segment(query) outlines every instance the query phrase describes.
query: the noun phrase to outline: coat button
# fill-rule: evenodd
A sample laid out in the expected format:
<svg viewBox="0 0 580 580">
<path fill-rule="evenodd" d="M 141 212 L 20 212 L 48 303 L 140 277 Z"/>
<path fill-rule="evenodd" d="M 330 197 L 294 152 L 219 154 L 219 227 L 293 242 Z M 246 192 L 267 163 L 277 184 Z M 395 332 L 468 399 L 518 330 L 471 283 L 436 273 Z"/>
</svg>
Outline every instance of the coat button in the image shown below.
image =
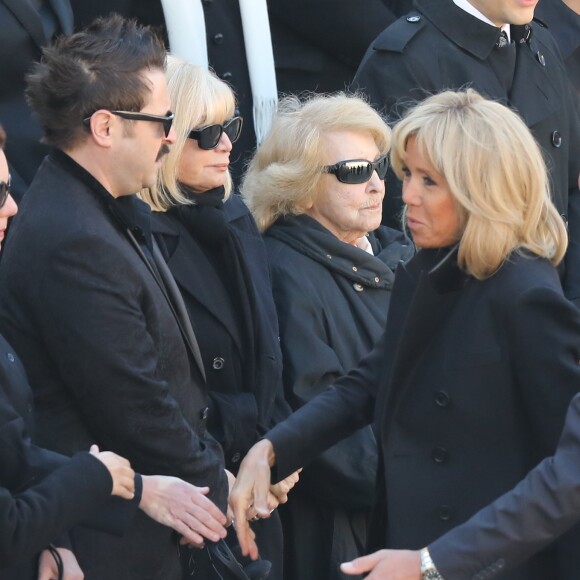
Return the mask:
<svg viewBox="0 0 580 580">
<path fill-rule="evenodd" d="M 447 462 L 449 455 L 447 449 L 443 447 L 435 447 L 432 452 L 432 457 L 434 462 L 441 465 Z"/>
<path fill-rule="evenodd" d="M 215 370 L 221 370 L 224 366 L 225 362 L 224 358 L 220 357 L 215 357 L 213 360 L 212 364 L 212 368 Z"/>
<path fill-rule="evenodd" d="M 232 455 L 231 460 L 232 463 L 236 463 L 240 461 L 241 455 L 239 452 L 237 452 Z"/>
<path fill-rule="evenodd" d="M 536 54 L 536 59 L 541 65 L 545 67 L 546 65 L 545 58 L 543 54 L 539 51 L 537 51 Z"/>
<path fill-rule="evenodd" d="M 352 269 L 355 273 L 356 272 L 358 271 L 358 268 L 355 266 L 353 266 Z"/>
<path fill-rule="evenodd" d="M 225 81 L 229 81 L 232 79 L 233 75 L 231 72 L 227 71 L 220 75 L 221 79 Z"/>
<path fill-rule="evenodd" d="M 568 219 L 566 214 L 561 214 L 561 217 L 563 221 L 566 228 L 568 228 Z"/>
<path fill-rule="evenodd" d="M 9 352 L 8 354 L 7 352 L 7 358 L 11 363 L 15 362 L 15 358 L 13 354 Z"/>
<path fill-rule="evenodd" d="M 436 405 L 440 407 L 445 408 L 449 406 L 451 401 L 450 396 L 444 391 L 438 391 L 434 393 L 434 398 Z"/>
<path fill-rule="evenodd" d="M 207 406 L 200 411 L 200 417 L 202 421 L 206 421 L 208 417 L 209 412 L 209 408 Z"/>
<path fill-rule="evenodd" d="M 556 148 L 560 148 L 562 143 L 562 139 L 561 135 L 559 131 L 554 131 L 551 136 L 551 141 L 552 145 Z"/>
<path fill-rule="evenodd" d="M 224 39 L 224 35 L 221 33 L 216 33 L 213 37 L 212 39 L 213 43 L 217 45 L 221 45 L 222 44 Z"/>
<path fill-rule="evenodd" d="M 332 256 L 330 254 L 326 254 L 326 258 L 328 259 L 332 259 Z"/>
<path fill-rule="evenodd" d="M 364 291 L 364 287 L 359 283 L 355 283 L 354 282 L 353 287 L 356 292 L 362 292 Z"/>
<path fill-rule="evenodd" d="M 420 21 L 421 20 L 421 16 L 417 15 L 411 15 L 406 18 L 407 21 L 411 23 L 416 23 Z"/>
<path fill-rule="evenodd" d="M 438 516 L 441 521 L 447 521 L 445 522 L 452 520 L 454 516 L 454 511 L 452 507 L 447 505 L 443 505 L 438 508 Z"/>
<path fill-rule="evenodd" d="M 374 279 L 375 283 L 379 283 L 380 281 L 380 277 L 378 276 L 377 275 Z"/>
</svg>

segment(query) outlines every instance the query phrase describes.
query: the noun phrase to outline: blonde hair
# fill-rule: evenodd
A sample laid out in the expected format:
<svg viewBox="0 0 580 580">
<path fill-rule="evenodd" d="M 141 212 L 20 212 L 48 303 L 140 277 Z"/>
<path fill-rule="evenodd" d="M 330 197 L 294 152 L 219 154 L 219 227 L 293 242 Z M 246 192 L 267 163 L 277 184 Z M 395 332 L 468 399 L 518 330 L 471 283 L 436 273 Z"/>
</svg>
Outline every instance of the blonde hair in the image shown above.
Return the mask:
<svg viewBox="0 0 580 580">
<path fill-rule="evenodd" d="M 459 266 L 479 280 L 491 276 L 513 251 L 528 250 L 557 264 L 563 259 L 567 244 L 566 227 L 551 200 L 546 166 L 540 149 L 531 133 L 519 116 L 501 104 L 485 99 L 472 89 L 460 92 L 447 91 L 428 98 L 410 110 L 393 130 L 392 166 L 399 179 L 403 179 L 407 142 L 414 136 L 419 153 L 446 179 L 458 210 L 461 233 L 458 256 Z"/>
<path fill-rule="evenodd" d="M 242 184 L 241 191 L 248 204 L 261 231 L 266 230 L 278 217 L 288 214 L 302 214 L 314 200 L 321 187 L 323 176 L 322 168 L 325 146 L 324 135 L 334 131 L 348 131 L 370 133 L 381 154 L 387 153 L 390 145 L 390 130 L 378 113 L 361 96 L 339 93 L 331 95 L 309 95 L 302 100 L 295 96 L 286 97 L 280 103 L 277 115 L 269 132 L 251 160 Z"/>
<path fill-rule="evenodd" d="M 166 75 L 168 87 L 175 119 L 173 125 L 176 135 L 176 142 L 170 147 L 170 151 L 163 158 L 163 163 L 158 175 L 157 184 L 151 189 L 142 190 L 138 195 L 155 211 L 165 211 L 175 205 L 193 204 L 181 191 L 178 182 L 178 174 L 181 155 L 191 129 L 223 122 L 235 115 L 235 97 L 230 87 L 212 72 L 203 67 L 186 62 L 172 55 L 168 55 L 167 60 Z M 225 186 L 227 199 L 232 189 L 232 179 L 228 171 Z"/>
</svg>

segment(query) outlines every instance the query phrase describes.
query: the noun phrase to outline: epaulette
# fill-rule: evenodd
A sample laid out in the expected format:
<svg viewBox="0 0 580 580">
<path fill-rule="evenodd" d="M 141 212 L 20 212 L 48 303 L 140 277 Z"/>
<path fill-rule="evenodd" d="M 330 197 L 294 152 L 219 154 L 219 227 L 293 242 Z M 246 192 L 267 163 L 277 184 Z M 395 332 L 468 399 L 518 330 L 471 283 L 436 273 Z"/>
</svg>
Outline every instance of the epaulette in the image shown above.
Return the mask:
<svg viewBox="0 0 580 580">
<path fill-rule="evenodd" d="M 383 50 L 397 52 L 403 52 L 410 40 L 422 30 L 426 24 L 425 17 L 417 11 L 413 11 L 404 17 L 400 18 L 380 34 L 371 47 L 375 50 Z"/>
</svg>

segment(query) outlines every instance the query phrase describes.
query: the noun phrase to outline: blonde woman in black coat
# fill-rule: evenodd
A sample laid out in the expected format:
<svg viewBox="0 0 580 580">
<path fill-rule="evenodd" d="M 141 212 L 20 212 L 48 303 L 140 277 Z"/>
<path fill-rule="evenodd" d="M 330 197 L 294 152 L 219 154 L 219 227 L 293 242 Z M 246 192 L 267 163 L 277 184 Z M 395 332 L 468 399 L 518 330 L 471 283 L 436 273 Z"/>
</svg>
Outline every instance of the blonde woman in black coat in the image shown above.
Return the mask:
<svg viewBox="0 0 580 580">
<path fill-rule="evenodd" d="M 164 158 L 156 188 L 142 192 L 141 196 L 153 209 L 152 228 L 161 250 L 183 296 L 188 315 L 196 335 L 205 368 L 210 405 L 207 420 L 208 429 L 223 448 L 227 469 L 235 474 L 245 453 L 268 429 L 291 412 L 282 395 L 282 360 L 278 338 L 278 329 L 264 245 L 251 214 L 239 196 L 233 193 L 229 168 L 232 149 L 242 130 L 243 120 L 235 114 L 235 97 L 229 86 L 206 69 L 169 56 L 167 66 L 167 80 L 175 117 L 176 143 Z M 281 528 L 276 514 L 271 522 L 257 524 L 258 540 L 263 547 L 263 557 L 273 563 L 271 578 L 282 579 Z"/>
<path fill-rule="evenodd" d="M 278 477 L 373 419 L 381 463 L 373 521 L 367 551 L 386 547 L 420 549 L 514 486 L 540 459 L 554 453 L 569 403 L 580 385 L 579 349 L 580 313 L 564 296 L 555 267 L 566 252 L 566 227 L 550 199 L 548 177 L 540 148 L 520 118 L 514 112 L 471 91 L 436 94 L 415 107 L 394 129 L 392 159 L 395 172 L 403 181 L 406 226 L 420 251 L 407 265 L 398 269 L 385 333 L 372 353 L 355 369 L 266 435 L 245 458 L 231 499 L 238 519 L 249 502 L 264 516 L 262 478 L 270 475 L 265 466 L 276 464 Z M 510 580 L 574 579 L 577 571 L 577 535 L 503 576 Z M 370 572 L 373 580 L 387 576 L 379 554 L 343 569 L 354 575 Z M 244 550 L 251 550 L 242 522 L 238 527 Z M 473 571 L 474 577 L 492 572 L 484 569 Z M 426 575 L 430 564 L 426 554 L 423 562 Z M 417 576 L 421 568 L 418 555 L 415 563 Z"/>
</svg>

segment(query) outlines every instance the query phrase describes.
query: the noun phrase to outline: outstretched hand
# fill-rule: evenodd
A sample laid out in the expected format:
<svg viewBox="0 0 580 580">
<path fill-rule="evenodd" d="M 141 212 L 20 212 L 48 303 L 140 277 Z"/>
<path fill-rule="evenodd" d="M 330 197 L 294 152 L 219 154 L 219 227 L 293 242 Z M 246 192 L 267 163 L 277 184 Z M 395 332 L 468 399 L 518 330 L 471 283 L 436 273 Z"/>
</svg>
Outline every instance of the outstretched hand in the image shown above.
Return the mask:
<svg viewBox="0 0 580 580">
<path fill-rule="evenodd" d="M 350 562 L 341 564 L 341 571 L 348 575 L 359 575 L 370 572 L 365 580 L 421 580 L 421 560 L 419 551 L 399 550 L 380 550 L 369 555 L 358 558 Z"/>
<path fill-rule="evenodd" d="M 164 525 L 172 528 L 184 537 L 184 542 L 197 547 L 203 547 L 205 539 L 215 542 L 227 535 L 225 526 L 227 521 L 226 517 L 212 501 L 205 496 L 209 493 L 209 487 L 197 487 L 175 477 L 155 475 L 156 476 L 142 476 L 143 484 L 143 490 L 141 502 L 139 507 L 151 518 Z"/>
<path fill-rule="evenodd" d="M 89 452 L 106 466 L 112 478 L 113 484 L 112 495 L 117 496 L 129 500 L 134 497 L 135 489 L 135 474 L 128 460 L 112 452 L 100 452 L 97 445 L 92 445 Z"/>
</svg>

